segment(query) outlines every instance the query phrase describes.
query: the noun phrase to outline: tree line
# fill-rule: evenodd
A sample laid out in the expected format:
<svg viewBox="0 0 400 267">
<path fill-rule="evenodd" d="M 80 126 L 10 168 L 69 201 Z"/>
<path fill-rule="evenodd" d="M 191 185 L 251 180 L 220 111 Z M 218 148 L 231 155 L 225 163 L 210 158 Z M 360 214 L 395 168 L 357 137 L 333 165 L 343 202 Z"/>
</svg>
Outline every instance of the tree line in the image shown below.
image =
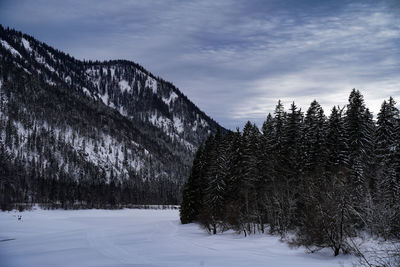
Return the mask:
<svg viewBox="0 0 400 267">
<path fill-rule="evenodd" d="M 284 235 L 294 229 L 296 233 L 293 243 L 303 245 L 313 250 L 326 247 L 331 247 L 335 255 L 350 250 L 349 238 L 355 237 L 360 230 L 365 230 L 374 235 L 386 238 L 400 238 L 400 132 L 399 111 L 393 98 L 383 102 L 376 121 L 365 104 L 362 94 L 358 90 L 352 89 L 348 104 L 342 108 L 335 106 L 327 118 L 319 102 L 314 100 L 304 114 L 293 102 L 286 112 L 280 100 L 273 114 L 268 114 L 261 130 L 254 124 L 247 122 L 242 131 L 231 132 L 224 135 L 220 133 L 210 137 L 197 151 L 190 174 L 183 190 L 183 198 L 180 210 L 181 223 L 198 222 L 208 231 L 214 234 L 232 229 L 245 235 L 268 232 Z"/>
</svg>

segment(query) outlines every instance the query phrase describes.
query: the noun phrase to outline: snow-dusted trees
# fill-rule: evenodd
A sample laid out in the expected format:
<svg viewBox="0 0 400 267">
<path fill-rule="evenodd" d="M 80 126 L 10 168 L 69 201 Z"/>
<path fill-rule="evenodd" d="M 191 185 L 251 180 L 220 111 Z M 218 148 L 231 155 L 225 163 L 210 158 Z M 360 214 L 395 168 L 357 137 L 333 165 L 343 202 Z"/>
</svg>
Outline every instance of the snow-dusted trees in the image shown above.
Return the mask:
<svg viewBox="0 0 400 267">
<path fill-rule="evenodd" d="M 209 138 L 204 148 L 199 150 L 204 164 L 199 164 L 196 156 L 191 175 L 186 184 L 181 209 L 181 222 L 198 221 L 213 234 L 230 228 L 247 235 L 257 231 L 265 232 L 267 224 L 270 232 L 284 234 L 289 230 L 296 230 L 297 234 L 294 243 L 305 245 L 312 249 L 331 247 L 335 255 L 348 250 L 348 238 L 356 235 L 358 230 L 366 230 L 388 238 L 399 236 L 400 224 L 400 135 L 399 112 L 392 98 L 384 102 L 375 124 L 369 111 L 365 106 L 363 98 L 359 91 L 353 90 L 350 95 L 348 104 L 345 108 L 333 107 L 327 119 L 320 104 L 314 100 L 303 117 L 303 113 L 292 103 L 287 113 L 279 100 L 273 115 L 269 114 L 260 131 L 254 124 L 247 122 L 242 132 L 230 133 Z M 191 191 L 202 192 L 195 197 Z"/>
<path fill-rule="evenodd" d="M 340 166 L 341 167 L 347 165 L 348 159 L 348 146 L 347 137 L 345 129 L 342 115 L 343 111 L 338 107 L 333 107 L 327 123 L 326 142 L 326 146 L 327 162 L 326 166 L 328 171 L 333 170 Z"/>
<path fill-rule="evenodd" d="M 320 170 L 311 175 L 311 180 L 306 180 L 306 185 L 303 192 L 304 203 L 302 207 L 300 219 L 301 224 L 299 225 L 295 241 L 298 245 L 304 245 L 312 250 L 328 247 L 333 249 L 335 256 L 339 254 L 340 250 L 347 252 L 349 248 L 346 238 L 355 235 L 353 220 L 354 217 L 352 211 L 350 194 L 351 192 L 350 187 L 346 180 L 347 173 L 345 168 L 330 173 L 327 177 Z"/>
<path fill-rule="evenodd" d="M 318 169 L 322 169 L 325 165 L 327 157 L 326 140 L 326 120 L 323 109 L 318 102 L 314 100 L 307 111 L 304 122 L 303 141 L 303 145 L 304 165 L 303 167 L 305 172 L 312 172 Z"/>
<path fill-rule="evenodd" d="M 349 167 L 351 171 L 351 181 L 354 186 L 354 197 L 361 202 L 365 198 L 367 181 L 367 173 L 365 173 L 370 163 L 371 165 L 370 158 L 373 147 L 373 133 L 369 123 L 370 119 L 370 114 L 365 106 L 363 97 L 358 90 L 353 89 L 349 97 L 349 104 L 348 104 L 344 121 L 345 123 L 345 128 L 347 135 L 349 161 Z"/>
<path fill-rule="evenodd" d="M 344 136 L 344 127 L 340 112 L 335 106 L 328 121 L 326 119 L 322 107 L 314 100 L 307 112 L 304 123 L 304 130 L 303 147 L 305 159 L 304 164 L 303 178 L 301 183 L 302 189 L 299 194 L 300 204 L 298 212 L 300 221 L 295 242 L 310 247 L 312 250 L 327 247 L 331 247 L 335 255 L 339 254 L 340 250 L 347 251 L 346 237 L 354 234 L 352 223 L 352 213 L 350 197 L 351 192 L 349 184 L 346 179 L 349 173 L 342 155 L 345 153 L 346 143 Z"/>
<path fill-rule="evenodd" d="M 226 185 L 225 181 L 228 170 L 227 153 L 227 140 L 223 140 L 219 130 L 213 140 L 213 149 L 209 152 L 207 160 L 208 162 L 208 168 L 205 174 L 205 182 L 206 182 L 203 199 L 203 206 L 200 212 L 200 220 L 205 227 L 211 232 L 212 231 L 215 235 L 217 232 L 217 227 L 221 226 L 224 215 L 224 205 L 226 190 Z"/>
<path fill-rule="evenodd" d="M 257 221 L 257 210 L 256 206 L 257 202 L 257 193 L 255 185 L 259 179 L 258 156 L 259 137 L 260 133 L 257 127 L 249 122 L 247 122 L 243 130 L 242 141 L 242 173 L 240 185 L 240 197 L 242 200 L 242 204 L 241 212 L 246 218 L 250 219 L 243 228 L 243 231 L 250 232 L 255 229 L 253 228 L 254 224 L 253 223 Z"/>
<path fill-rule="evenodd" d="M 393 234 L 400 236 L 399 232 L 400 210 L 400 178 L 399 167 L 400 163 L 399 152 L 399 115 L 399 111 L 394 100 L 391 96 L 388 101 L 384 101 L 378 114 L 377 119 L 377 124 L 375 144 L 376 148 L 376 163 L 377 175 L 375 197 L 376 198 L 375 217 L 373 223 L 373 227 L 378 228 L 382 235 L 386 237 Z"/>
<path fill-rule="evenodd" d="M 204 146 L 200 146 L 197 151 L 194 159 L 193 164 L 190 175 L 184 187 L 183 191 L 182 200 L 182 204 L 180 207 L 180 219 L 182 224 L 189 223 L 197 219 L 198 214 L 201 207 L 202 195 L 203 188 L 202 181 L 201 170 L 202 172 L 202 165 L 204 164 L 203 147 Z"/>
<path fill-rule="evenodd" d="M 277 200 L 279 204 L 279 215 L 277 218 L 279 232 L 285 232 L 296 222 L 296 208 L 298 197 L 297 199 L 301 177 L 299 171 L 302 169 L 301 154 L 302 118 L 303 119 L 301 111 L 296 106 L 294 102 L 293 102 L 288 113 L 286 114 L 283 126 L 283 146 L 280 154 L 276 154 L 279 159 L 278 165 L 281 170 L 275 180 L 278 189 L 277 192 Z"/>
</svg>

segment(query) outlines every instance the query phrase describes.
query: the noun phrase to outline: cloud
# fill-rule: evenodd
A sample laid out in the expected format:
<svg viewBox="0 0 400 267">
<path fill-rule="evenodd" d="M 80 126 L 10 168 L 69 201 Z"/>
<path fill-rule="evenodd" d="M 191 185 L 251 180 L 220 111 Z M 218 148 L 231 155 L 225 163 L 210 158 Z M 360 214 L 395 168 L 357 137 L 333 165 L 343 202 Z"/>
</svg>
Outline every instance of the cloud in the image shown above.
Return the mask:
<svg viewBox="0 0 400 267">
<path fill-rule="evenodd" d="M 249 119 L 260 124 L 268 112 L 272 112 L 279 98 L 288 103 L 294 100 L 305 110 L 314 98 L 320 101 L 328 114 L 334 104 L 344 105 L 352 87 L 362 90 L 367 104 L 376 114 L 383 99 L 391 95 L 400 99 L 400 35 L 399 6 L 393 1 L 276 1 L 210 1 L 163 1 L 159 0 L 149 1 L 59 1 L 40 0 L 36 1 L 2 1 L 0 8 L 0 23 L 22 30 L 78 58 L 93 59 L 109 59 L 122 58 L 138 62 L 155 74 L 173 82 L 201 108 L 223 125 L 233 129 Z"/>
</svg>

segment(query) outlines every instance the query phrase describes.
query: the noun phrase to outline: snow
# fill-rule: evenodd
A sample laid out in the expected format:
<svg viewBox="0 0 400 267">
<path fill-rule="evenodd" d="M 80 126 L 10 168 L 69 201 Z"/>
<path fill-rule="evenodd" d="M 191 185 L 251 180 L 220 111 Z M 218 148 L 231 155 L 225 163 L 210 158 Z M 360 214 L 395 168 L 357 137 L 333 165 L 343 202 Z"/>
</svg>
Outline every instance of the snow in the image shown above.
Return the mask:
<svg viewBox="0 0 400 267">
<path fill-rule="evenodd" d="M 129 81 L 124 80 L 120 80 L 122 81 L 119 81 L 119 86 L 122 92 L 123 92 L 127 91 L 128 93 L 132 91 L 132 89 L 128 82 Z"/>
<path fill-rule="evenodd" d="M 193 122 L 192 131 L 196 132 L 194 131 L 197 131 L 198 127 L 198 120 L 196 120 Z"/>
<path fill-rule="evenodd" d="M 37 54 L 35 58 L 38 63 L 43 65 L 52 72 L 56 71 L 55 70 L 54 68 L 47 63 L 43 57 L 38 54 Z"/>
<path fill-rule="evenodd" d="M 145 87 L 147 87 L 151 89 L 152 89 L 153 93 L 156 94 L 157 92 L 157 81 L 154 79 L 150 77 L 148 77 L 145 84 Z"/>
<path fill-rule="evenodd" d="M 107 91 L 105 91 L 105 92 L 102 96 L 99 92 L 97 96 L 101 99 L 104 104 L 114 109 L 117 109 L 121 114 L 121 115 L 125 116 L 128 114 L 124 111 L 120 111 L 122 110 L 116 108 L 114 104 L 110 99 Z"/>
<path fill-rule="evenodd" d="M 109 100 L 108 94 L 106 91 L 104 95 L 100 95 L 99 93 L 99 95 L 103 103 L 108 106 L 109 105 L 109 101 L 108 98 Z"/>
<path fill-rule="evenodd" d="M 52 72 L 56 71 L 55 70 L 54 68 L 47 63 L 44 63 L 45 67 L 51 71 Z"/>
<path fill-rule="evenodd" d="M 174 126 L 178 133 L 182 133 L 184 130 L 184 126 L 182 120 L 179 118 L 175 117 L 173 118 L 174 122 Z"/>
<path fill-rule="evenodd" d="M 122 210 L 73 210 L 68 211 L 60 210 L 38 210 L 22 212 L 0 212 L 0 265 L 5 267 L 28 266 L 108 266 L 216 266 L 305 266 L 309 267 L 332 266 L 350 266 L 355 258 L 348 256 L 333 257 L 331 251 L 306 254 L 303 249 L 291 249 L 277 237 L 266 235 L 258 235 L 246 237 L 232 233 L 209 235 L 195 224 L 180 225 L 178 210 L 145 210 L 126 209 Z M 22 215 L 22 220 L 17 219 L 17 215 Z"/>
<path fill-rule="evenodd" d="M 110 177 L 111 168 L 116 175 L 123 175 L 128 173 L 128 167 L 123 166 L 124 160 L 124 145 L 119 141 L 104 133 L 100 133 L 97 137 L 98 145 L 96 149 L 93 139 L 83 136 L 78 133 L 73 129 L 69 127 L 64 128 L 52 127 L 47 122 L 41 122 L 41 127 L 39 131 L 52 131 L 56 137 L 60 136 L 71 144 L 72 148 L 83 157 L 87 161 L 92 163 L 96 166 L 108 166 L 105 176 Z M 31 160 L 39 161 L 39 154 L 36 152 L 32 152 L 26 153 L 26 147 L 28 144 L 28 137 L 31 132 L 31 129 L 24 128 L 23 124 L 17 121 L 13 122 L 13 125 L 18 129 L 19 143 L 19 148 L 14 145 L 13 149 L 7 148 L 7 152 L 15 154 L 19 154 Z M 130 159 L 128 163 L 131 170 L 139 171 L 147 166 L 145 161 L 147 154 L 139 144 L 136 144 L 138 148 L 127 148 L 126 152 Z M 70 169 L 68 164 L 63 164 L 65 163 L 61 154 L 57 151 L 53 154 L 59 161 L 59 167 L 64 166 L 64 170 L 69 172 L 73 175 L 78 173 Z M 0 130 L 0 139 L 5 138 L 5 132 L 3 128 L 3 131 Z M 0 117 L 7 121 L 7 117 L 0 112 Z M 42 161 L 43 166 L 48 164 L 48 160 L 44 159 Z M 89 93 L 88 88 L 83 87 L 83 91 L 87 90 L 88 95 Z M 155 177 L 159 177 L 159 173 L 155 173 Z M 7 99 L 3 102 L 7 104 Z M 82 146 L 85 141 L 85 147 Z"/>
<path fill-rule="evenodd" d="M 202 119 L 199 119 L 199 115 L 197 113 L 197 118 L 194 122 L 192 127 L 192 131 L 197 131 L 198 127 L 205 128 L 209 125 L 208 124 L 205 120 L 201 118 Z"/>
<path fill-rule="evenodd" d="M 173 124 L 172 123 L 170 119 L 163 116 L 157 116 L 156 114 L 152 114 L 152 115 L 149 119 L 150 122 L 155 126 L 159 128 L 163 129 L 169 125 Z"/>
<path fill-rule="evenodd" d="M 68 74 L 67 78 L 66 76 L 65 79 L 64 79 L 66 83 L 71 84 L 72 79 L 71 78 Z"/>
<path fill-rule="evenodd" d="M 162 100 L 168 105 L 170 105 L 171 101 L 175 101 L 178 97 L 178 95 L 174 92 L 172 91 L 169 97 L 167 98 L 164 97 Z"/>
<path fill-rule="evenodd" d="M 4 48 L 5 48 L 11 52 L 14 56 L 18 56 L 22 58 L 21 54 L 11 46 L 4 40 L 0 40 L 0 42 Z"/>
<path fill-rule="evenodd" d="M 120 106 L 118 110 L 121 115 L 127 117 L 128 117 L 128 114 L 126 110 L 121 106 Z"/>
<path fill-rule="evenodd" d="M 181 119 L 174 117 L 173 121 L 172 121 L 168 118 L 163 117 L 165 116 L 157 116 L 156 114 L 152 114 L 149 118 L 149 122 L 150 122 L 155 126 L 163 130 L 171 139 L 175 141 L 179 141 L 181 143 L 186 146 L 186 148 L 192 151 L 196 151 L 196 147 L 192 144 L 180 136 L 179 137 L 178 133 L 181 134 L 184 130 L 184 125 Z"/>
<path fill-rule="evenodd" d="M 180 142 L 185 145 L 187 149 L 191 150 L 192 152 L 196 152 L 197 149 L 198 148 L 186 140 L 182 138 L 180 138 Z"/>
<path fill-rule="evenodd" d="M 22 43 L 25 49 L 30 52 L 32 51 L 32 49 L 30 45 L 29 41 L 24 38 L 22 38 Z"/>
<path fill-rule="evenodd" d="M 47 78 L 46 83 L 52 86 L 56 85 L 56 83 L 49 79 L 48 80 Z"/>
<path fill-rule="evenodd" d="M 85 95 L 86 94 L 87 96 L 91 96 L 91 94 L 89 90 L 85 87 L 82 87 L 82 89 Z"/>
<path fill-rule="evenodd" d="M 110 70 L 111 74 L 111 78 L 114 79 L 115 75 L 115 67 L 111 67 Z"/>
<path fill-rule="evenodd" d="M 208 126 L 208 123 L 203 119 L 201 119 L 200 122 L 203 127 L 204 128 Z"/>
<path fill-rule="evenodd" d="M 15 64 L 20 68 L 21 68 L 27 73 L 31 75 L 31 72 L 27 70 L 27 69 L 23 67 L 18 63 Z M 39 69 L 38 72 L 40 73 Z"/>
</svg>

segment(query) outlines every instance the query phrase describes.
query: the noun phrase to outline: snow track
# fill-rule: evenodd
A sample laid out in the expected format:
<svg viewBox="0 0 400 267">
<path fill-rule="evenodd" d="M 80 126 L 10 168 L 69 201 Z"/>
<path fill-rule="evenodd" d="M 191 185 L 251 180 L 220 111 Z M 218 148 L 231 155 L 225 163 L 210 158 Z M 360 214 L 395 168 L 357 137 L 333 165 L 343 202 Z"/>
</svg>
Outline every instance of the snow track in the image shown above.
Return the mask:
<svg viewBox="0 0 400 267">
<path fill-rule="evenodd" d="M 22 221 L 18 221 L 15 212 L 0 212 L 0 240 L 8 240 L 0 243 L 0 266 L 4 267 L 25 266 L 103 266 L 107 267 L 126 266 L 237 266 L 305 266 L 309 267 L 332 266 L 351 266 L 352 258 L 343 256 L 336 258 L 331 256 L 331 250 L 316 254 L 306 254 L 303 249 L 291 249 L 277 237 L 265 235 L 258 235 L 245 238 L 232 232 L 212 236 L 207 234 L 195 224 L 183 225 L 179 224 L 179 215 L 177 210 L 129 210 L 89 210 L 67 211 L 57 210 L 49 211 L 39 210 L 22 212 Z"/>
</svg>

